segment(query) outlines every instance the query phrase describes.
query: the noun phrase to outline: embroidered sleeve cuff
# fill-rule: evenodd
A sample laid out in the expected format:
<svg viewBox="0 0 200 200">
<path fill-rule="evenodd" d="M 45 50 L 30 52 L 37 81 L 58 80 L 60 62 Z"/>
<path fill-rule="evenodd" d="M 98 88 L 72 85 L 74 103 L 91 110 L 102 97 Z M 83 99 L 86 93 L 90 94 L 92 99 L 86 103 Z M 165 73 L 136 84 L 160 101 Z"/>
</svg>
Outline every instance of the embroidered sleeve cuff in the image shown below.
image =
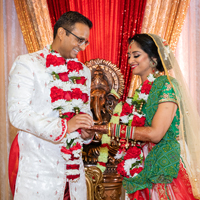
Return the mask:
<svg viewBox="0 0 200 200">
<path fill-rule="evenodd" d="M 59 136 L 55 138 L 55 142 L 56 140 L 57 142 L 62 140 L 66 135 L 67 129 L 67 120 L 65 119 L 61 119 L 62 131 L 62 132 Z"/>
<path fill-rule="evenodd" d="M 173 98 L 166 98 L 164 99 L 160 99 L 158 103 L 169 102 L 174 102 L 174 103 L 178 104 L 177 100 Z"/>
</svg>

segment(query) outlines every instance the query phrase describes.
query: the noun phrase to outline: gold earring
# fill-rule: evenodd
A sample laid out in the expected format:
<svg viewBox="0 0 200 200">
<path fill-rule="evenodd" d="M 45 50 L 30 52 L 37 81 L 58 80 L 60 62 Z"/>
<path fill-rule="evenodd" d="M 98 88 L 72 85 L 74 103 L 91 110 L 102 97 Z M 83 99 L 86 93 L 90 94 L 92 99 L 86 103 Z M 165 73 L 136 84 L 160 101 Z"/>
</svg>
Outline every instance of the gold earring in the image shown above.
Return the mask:
<svg viewBox="0 0 200 200">
<path fill-rule="evenodd" d="M 155 68 L 157 65 L 157 61 L 155 60 L 151 60 L 150 63 L 150 67 Z"/>
</svg>

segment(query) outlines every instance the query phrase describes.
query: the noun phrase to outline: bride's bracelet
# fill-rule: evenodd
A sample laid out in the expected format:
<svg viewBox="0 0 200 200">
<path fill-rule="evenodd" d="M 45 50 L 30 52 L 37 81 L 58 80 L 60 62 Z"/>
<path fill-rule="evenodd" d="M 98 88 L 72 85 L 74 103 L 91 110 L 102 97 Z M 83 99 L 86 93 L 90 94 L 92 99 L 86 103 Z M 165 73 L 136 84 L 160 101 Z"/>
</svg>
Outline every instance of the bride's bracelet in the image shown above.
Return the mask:
<svg viewBox="0 0 200 200">
<path fill-rule="evenodd" d="M 115 124 L 113 126 L 113 132 L 112 136 L 117 138 L 128 139 L 134 140 L 134 136 L 135 128 L 136 127 L 123 125 Z M 108 136 L 111 136 L 111 134 L 109 130 L 110 125 L 108 125 Z"/>
<path fill-rule="evenodd" d="M 110 128 L 111 125 L 112 124 L 108 123 L 108 136 L 111 137 L 111 126 Z"/>
</svg>

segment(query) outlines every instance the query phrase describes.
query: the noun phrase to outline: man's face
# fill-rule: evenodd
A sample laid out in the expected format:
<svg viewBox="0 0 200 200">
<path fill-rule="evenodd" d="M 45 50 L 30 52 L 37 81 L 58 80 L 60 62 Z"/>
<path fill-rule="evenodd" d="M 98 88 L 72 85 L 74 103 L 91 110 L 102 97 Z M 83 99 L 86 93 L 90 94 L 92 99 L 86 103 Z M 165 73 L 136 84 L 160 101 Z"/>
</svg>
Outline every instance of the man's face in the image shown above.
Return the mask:
<svg viewBox="0 0 200 200">
<path fill-rule="evenodd" d="M 83 40 L 81 41 L 88 40 L 89 36 L 90 30 L 88 26 L 82 23 L 75 23 L 74 29 L 71 31 L 73 34 L 75 34 L 73 36 L 69 31 L 67 36 L 66 34 L 66 30 L 63 29 L 65 33 L 65 35 L 62 37 L 59 48 L 59 52 L 63 58 L 64 57 L 66 59 L 72 58 L 76 58 L 79 51 L 84 51 L 86 47 L 85 44 L 79 45 L 79 39 L 77 37 L 79 37 L 79 38 Z M 74 36 L 75 35 L 77 36 L 76 38 L 75 36 Z"/>
</svg>

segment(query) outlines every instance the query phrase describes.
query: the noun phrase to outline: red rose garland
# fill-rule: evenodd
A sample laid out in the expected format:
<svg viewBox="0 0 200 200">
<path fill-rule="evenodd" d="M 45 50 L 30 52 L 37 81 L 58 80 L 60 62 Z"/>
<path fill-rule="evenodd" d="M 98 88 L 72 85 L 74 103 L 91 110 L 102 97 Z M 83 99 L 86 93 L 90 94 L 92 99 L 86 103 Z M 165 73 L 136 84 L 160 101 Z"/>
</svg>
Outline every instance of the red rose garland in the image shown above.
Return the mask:
<svg viewBox="0 0 200 200">
<path fill-rule="evenodd" d="M 53 78 L 51 82 L 49 83 L 52 108 L 59 111 L 59 116 L 67 120 L 71 119 L 76 113 L 89 113 L 88 103 L 89 97 L 88 90 L 86 84 L 87 80 L 85 77 L 86 72 L 84 70 L 83 64 L 77 61 L 77 59 L 73 60 L 67 60 L 67 61 L 56 52 L 55 51 L 51 51 L 46 57 L 46 71 L 51 74 Z M 82 145 L 83 141 L 80 136 L 80 130 L 75 131 L 75 132 L 68 134 L 65 146 L 62 146 L 61 151 L 62 155 L 67 162 L 66 169 L 66 173 L 68 180 L 72 181 L 76 181 L 80 178 L 80 174 L 79 170 L 81 158 Z M 44 53 L 40 56 L 44 57 Z"/>
<path fill-rule="evenodd" d="M 151 73 L 147 78 L 147 79 L 135 92 L 133 98 L 127 98 L 126 102 L 122 107 L 122 111 L 120 114 L 120 119 L 121 123 L 130 126 L 143 127 L 145 124 L 146 117 L 144 113 L 142 111 L 142 106 L 147 102 L 148 96 L 153 84 L 155 78 Z M 123 161 L 118 164 L 117 169 L 118 173 L 123 177 L 125 177 L 130 178 L 135 176 L 140 173 L 143 169 L 143 154 L 141 146 L 137 143 L 134 147 L 129 144 L 129 146 L 128 150 L 125 149 L 125 145 L 121 145 L 118 152 L 115 157 L 117 159 L 123 159 L 121 160 Z"/>
<path fill-rule="evenodd" d="M 61 73 L 57 74 L 59 75 L 60 80 L 64 82 L 69 81 L 68 73 L 66 72 Z"/>
<path fill-rule="evenodd" d="M 56 66 L 63 65 L 67 62 L 66 61 L 63 57 L 58 57 L 57 55 L 49 54 L 48 56 L 47 54 L 46 61 L 46 66 L 47 68 L 51 66 L 51 65 Z"/>
</svg>

